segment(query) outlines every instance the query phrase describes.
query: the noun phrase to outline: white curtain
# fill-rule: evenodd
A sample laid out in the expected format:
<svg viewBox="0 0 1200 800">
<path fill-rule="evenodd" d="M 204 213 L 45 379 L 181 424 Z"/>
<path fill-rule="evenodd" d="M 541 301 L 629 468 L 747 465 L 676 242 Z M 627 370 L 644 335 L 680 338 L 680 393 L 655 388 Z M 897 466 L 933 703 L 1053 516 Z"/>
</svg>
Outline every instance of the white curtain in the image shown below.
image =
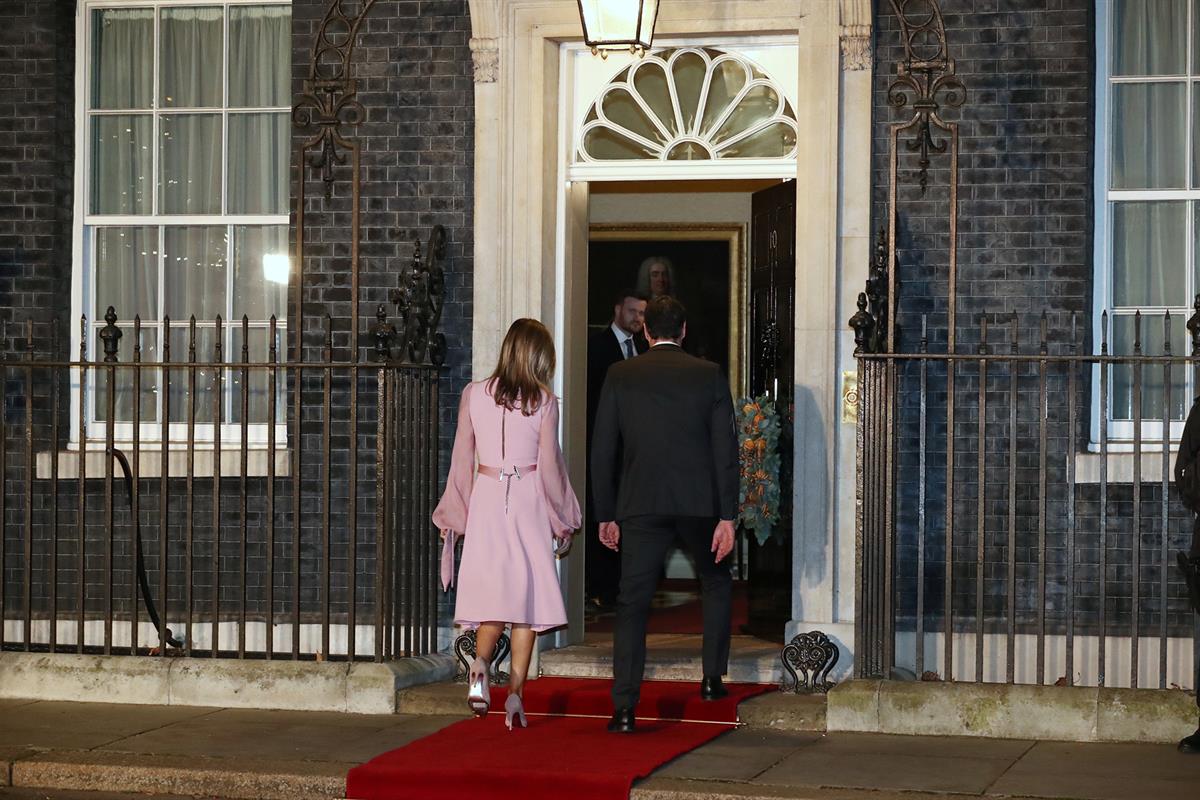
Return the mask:
<svg viewBox="0 0 1200 800">
<path fill-rule="evenodd" d="M 222 105 L 223 66 L 223 10 L 219 7 L 196 7 L 192 8 L 169 8 L 161 10 L 160 45 L 160 101 L 164 108 L 218 107 Z"/>
<path fill-rule="evenodd" d="M 290 134 L 290 116 L 285 113 L 230 113 L 228 119 L 228 136 L 229 180 L 227 192 L 229 213 L 260 214 L 286 214 L 288 203 L 288 166 Z"/>
<path fill-rule="evenodd" d="M 154 13 L 152 9 L 106 9 L 94 11 L 92 19 L 92 55 L 91 107 L 97 109 L 148 109 L 152 105 L 153 87 L 153 35 Z"/>
<path fill-rule="evenodd" d="M 1190 305 L 1186 297 L 1186 223 L 1187 203 L 1183 201 L 1126 201 L 1113 204 L 1113 274 L 1112 297 L 1114 307 L 1175 306 Z"/>
<path fill-rule="evenodd" d="M 291 11 L 288 6 L 239 6 L 230 8 L 229 106 L 233 108 L 281 108 L 290 106 L 291 44 Z"/>
<path fill-rule="evenodd" d="M 1186 73 L 1187 9 L 1188 0 L 1113 0 L 1112 28 L 1114 32 L 1111 70 L 1113 75 L 1122 76 L 1145 75 L 1181 75 Z"/>
</svg>

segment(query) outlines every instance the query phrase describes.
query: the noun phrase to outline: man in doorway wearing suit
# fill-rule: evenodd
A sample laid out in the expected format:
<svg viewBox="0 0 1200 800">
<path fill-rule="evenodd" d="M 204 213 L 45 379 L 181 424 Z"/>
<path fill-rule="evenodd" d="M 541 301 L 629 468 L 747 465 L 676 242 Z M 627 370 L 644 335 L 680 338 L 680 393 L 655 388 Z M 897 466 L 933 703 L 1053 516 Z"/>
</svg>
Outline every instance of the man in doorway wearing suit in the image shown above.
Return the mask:
<svg viewBox="0 0 1200 800">
<path fill-rule="evenodd" d="M 596 410 L 601 390 L 609 368 L 614 364 L 645 352 L 648 346 L 643 334 L 643 319 L 648 297 L 635 289 L 623 289 L 614 298 L 613 317 L 609 327 L 589 337 L 587 355 L 587 448 L 591 451 Z M 610 608 L 616 603 L 620 572 L 620 556 L 603 546 L 592 532 L 597 530 L 590 471 L 587 484 L 586 561 L 585 587 L 587 600 L 597 608 Z"/>
<path fill-rule="evenodd" d="M 665 557 L 677 536 L 692 552 L 701 581 L 704 629 L 702 698 L 714 700 L 727 694 L 720 677 L 727 671 L 731 631 L 731 572 L 726 558 L 733 548 L 739 484 L 738 447 L 730 388 L 717 365 L 685 354 L 680 345 L 686 333 L 686 311 L 676 299 L 664 295 L 649 302 L 644 325 L 651 348 L 646 354 L 611 366 L 600 396 L 591 455 L 594 496 L 602 543 L 621 554 L 621 578 L 614 642 L 614 713 L 607 730 L 624 733 L 634 731 L 634 713 L 644 672 L 647 618 Z"/>
</svg>

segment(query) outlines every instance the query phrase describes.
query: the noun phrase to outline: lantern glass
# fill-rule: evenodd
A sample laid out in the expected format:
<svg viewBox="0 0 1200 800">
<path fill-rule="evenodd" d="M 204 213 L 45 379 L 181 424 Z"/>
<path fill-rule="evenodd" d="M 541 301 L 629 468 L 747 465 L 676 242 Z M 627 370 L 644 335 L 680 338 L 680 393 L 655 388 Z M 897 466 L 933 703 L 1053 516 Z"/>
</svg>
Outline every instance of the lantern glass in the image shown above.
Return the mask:
<svg viewBox="0 0 1200 800">
<path fill-rule="evenodd" d="M 659 0 L 579 0 L 581 18 L 585 42 L 595 50 L 615 50 L 619 49 L 648 50 L 651 45 Z"/>
</svg>

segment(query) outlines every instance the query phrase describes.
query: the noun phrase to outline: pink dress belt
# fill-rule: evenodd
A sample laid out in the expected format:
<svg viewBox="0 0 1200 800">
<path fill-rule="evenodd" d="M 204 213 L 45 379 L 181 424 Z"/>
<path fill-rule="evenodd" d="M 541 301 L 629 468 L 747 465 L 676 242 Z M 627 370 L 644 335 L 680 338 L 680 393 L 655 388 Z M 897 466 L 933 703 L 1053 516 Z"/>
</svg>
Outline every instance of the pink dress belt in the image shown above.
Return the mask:
<svg viewBox="0 0 1200 800">
<path fill-rule="evenodd" d="M 477 469 L 479 474 L 494 478 L 504 483 L 505 497 L 505 511 L 507 515 L 509 508 L 509 497 L 511 485 L 511 479 L 514 477 L 520 480 L 527 474 L 534 472 L 537 468 L 536 464 L 523 467 L 513 466 L 509 468 L 484 465 L 480 464 Z"/>
</svg>

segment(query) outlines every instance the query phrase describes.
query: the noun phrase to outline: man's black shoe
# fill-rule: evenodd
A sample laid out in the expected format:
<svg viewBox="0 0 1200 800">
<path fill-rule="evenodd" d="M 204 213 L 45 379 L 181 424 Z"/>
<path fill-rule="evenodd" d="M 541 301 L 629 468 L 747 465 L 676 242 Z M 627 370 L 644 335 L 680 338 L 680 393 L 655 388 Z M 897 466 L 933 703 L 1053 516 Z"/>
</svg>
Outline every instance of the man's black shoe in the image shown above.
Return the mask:
<svg viewBox="0 0 1200 800">
<path fill-rule="evenodd" d="M 634 710 L 631 708 L 618 708 L 614 712 L 610 720 L 607 725 L 607 731 L 615 733 L 633 733 L 635 729 L 635 721 Z"/>
<path fill-rule="evenodd" d="M 1200 558 L 1192 558 L 1182 552 L 1177 552 L 1177 564 L 1184 575 L 1192 608 L 1196 613 L 1200 613 Z"/>
<path fill-rule="evenodd" d="M 1180 741 L 1177 748 L 1181 753 L 1193 754 L 1200 754 L 1200 728 L 1196 732 Z"/>
<path fill-rule="evenodd" d="M 724 697 L 728 695 L 728 690 L 723 686 L 721 678 L 717 677 L 705 677 L 702 679 L 700 692 L 702 700 L 716 700 Z"/>
</svg>

